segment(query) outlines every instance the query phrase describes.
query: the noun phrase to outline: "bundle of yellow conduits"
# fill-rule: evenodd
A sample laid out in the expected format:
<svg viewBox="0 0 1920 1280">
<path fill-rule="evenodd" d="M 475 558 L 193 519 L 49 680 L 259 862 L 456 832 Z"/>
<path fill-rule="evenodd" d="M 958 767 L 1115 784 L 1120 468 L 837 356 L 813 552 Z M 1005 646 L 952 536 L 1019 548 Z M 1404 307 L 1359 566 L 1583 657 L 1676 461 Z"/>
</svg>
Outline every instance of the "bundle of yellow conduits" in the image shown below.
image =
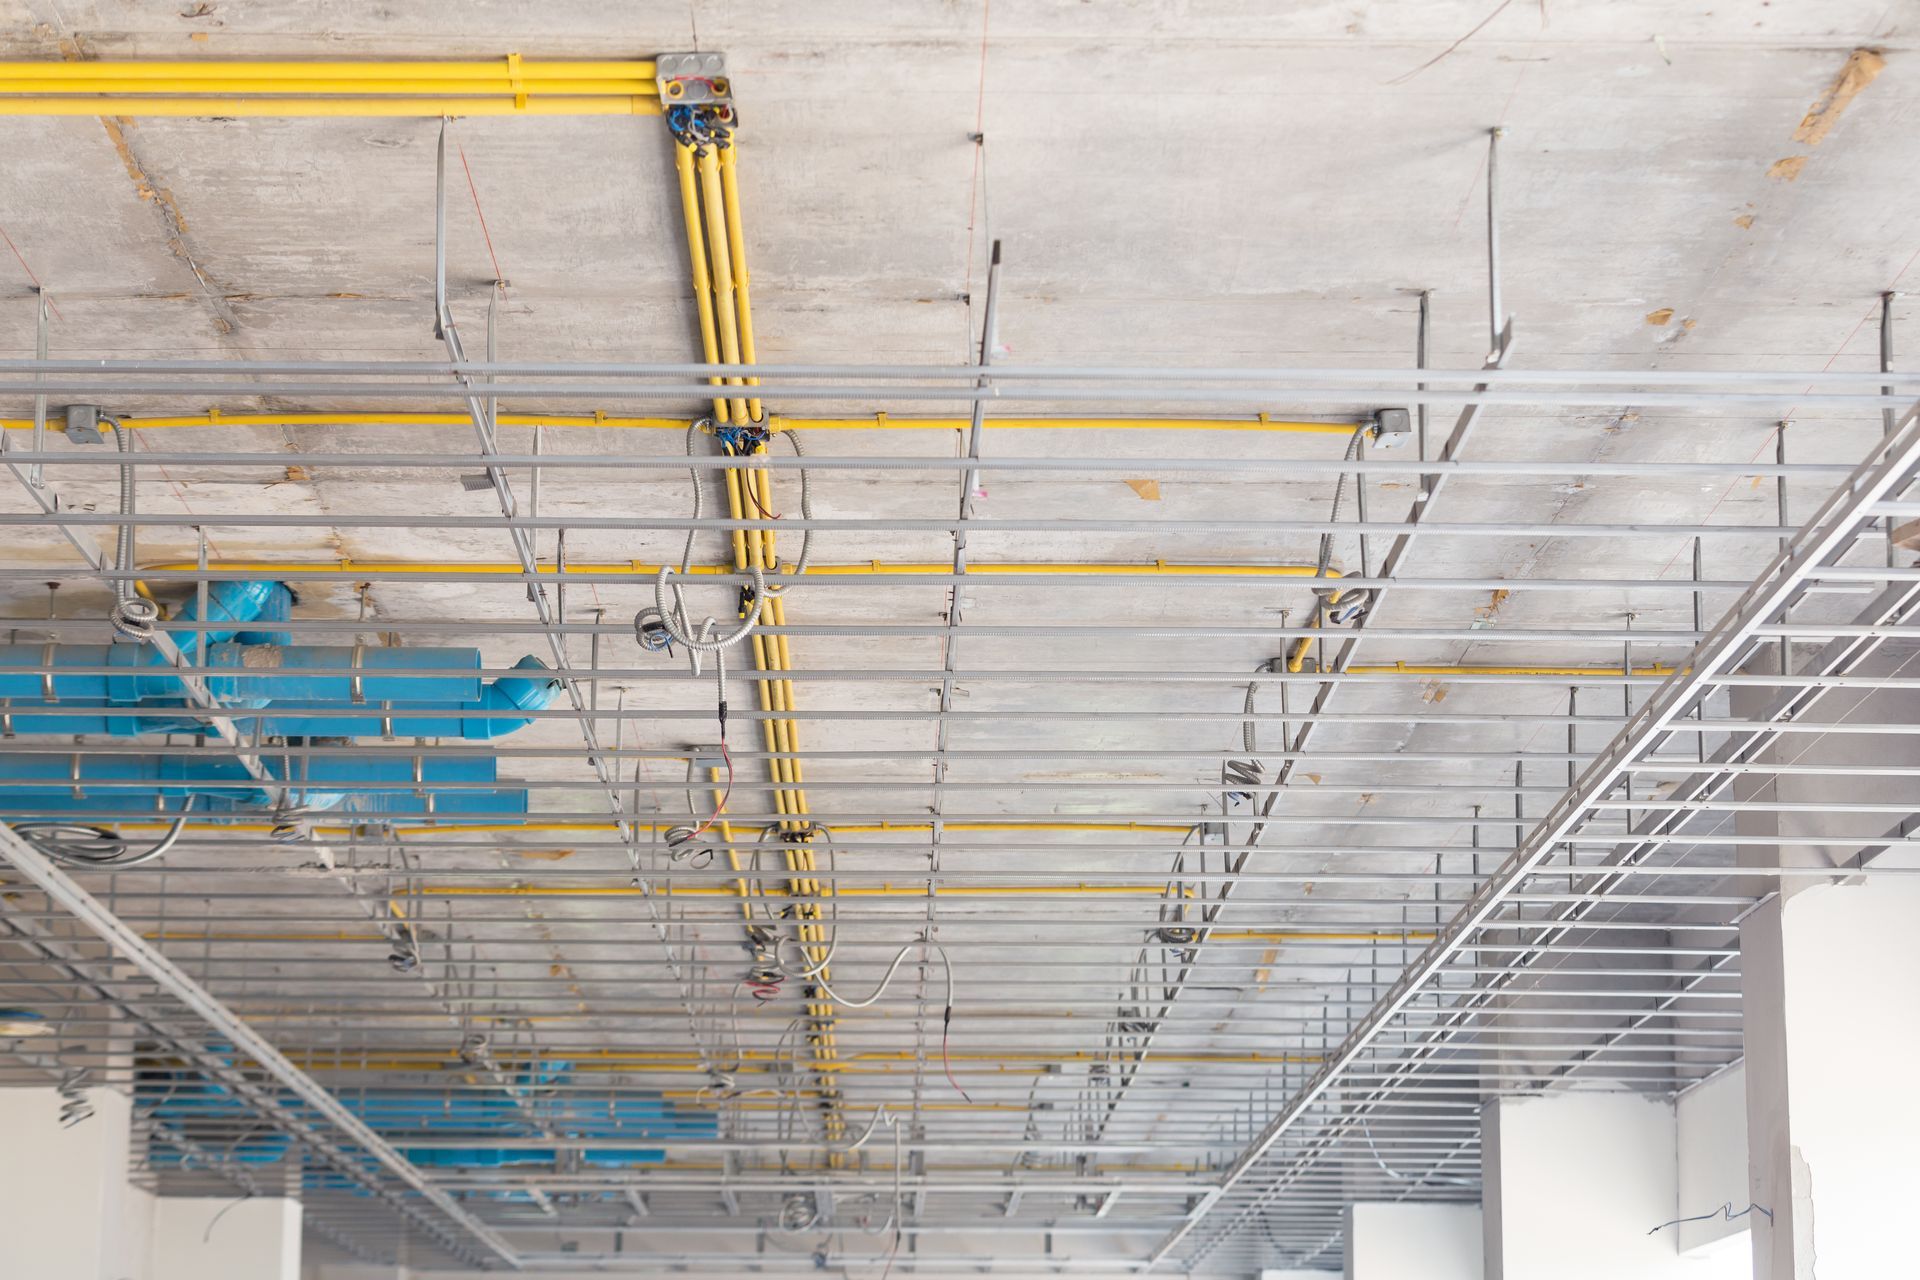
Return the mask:
<svg viewBox="0 0 1920 1280">
<path fill-rule="evenodd" d="M 461 61 L 232 61 L 209 59 L 165 61 L 0 61 L 0 114 L 121 116 L 430 117 L 494 115 L 656 115 L 662 111 L 653 60 L 530 61 L 511 53 L 500 59 Z"/>
<path fill-rule="evenodd" d="M 729 128 L 716 137 L 675 136 L 675 159 L 687 236 L 703 354 L 707 363 L 752 364 L 756 362 L 748 267 L 737 198 L 738 134 Z M 809 817 L 796 722 L 777 714 L 794 710 L 794 686 L 789 679 L 756 684 L 761 711 L 776 713 L 760 722 L 766 751 L 780 754 L 771 760 L 777 811 L 792 818 L 777 831 L 794 896 L 813 899 L 834 890 L 811 874 L 819 869 L 813 844 L 819 830 Z M 714 398 L 712 420 L 728 452 L 764 453 L 770 427 L 760 399 L 746 392 L 758 378 L 736 376 L 710 379 L 723 392 Z M 838 1089 L 832 1083 L 838 1057 L 833 1003 L 815 994 L 806 1004 L 811 1062 L 829 1141 L 839 1141 L 846 1133 Z M 776 512 L 770 471 L 761 469 L 724 472 L 729 515 L 736 520 Z M 809 971 L 829 983 L 831 952 L 817 901 L 797 907 L 800 941 Z M 735 571 L 778 569 L 776 538 L 772 530 L 734 530 L 731 536 Z M 788 636 L 755 633 L 748 637 L 756 669 L 767 673 L 792 670 Z M 763 618 L 774 627 L 786 626 L 783 595 L 771 593 L 761 605 Z M 741 871 L 739 857 L 723 824 L 731 868 Z M 735 880 L 737 891 L 746 898 L 745 881 Z"/>
</svg>

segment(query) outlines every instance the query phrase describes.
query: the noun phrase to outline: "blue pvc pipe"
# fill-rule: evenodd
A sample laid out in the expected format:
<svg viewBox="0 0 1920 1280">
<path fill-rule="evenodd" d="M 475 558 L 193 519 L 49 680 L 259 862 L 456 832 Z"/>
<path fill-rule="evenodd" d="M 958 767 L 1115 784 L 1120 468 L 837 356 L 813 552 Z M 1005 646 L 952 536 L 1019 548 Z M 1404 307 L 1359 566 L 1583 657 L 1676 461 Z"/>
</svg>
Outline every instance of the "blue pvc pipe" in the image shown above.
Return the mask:
<svg viewBox="0 0 1920 1280">
<path fill-rule="evenodd" d="M 553 1163 L 560 1157 L 558 1148 L 485 1148 L 432 1146 L 432 1138 L 534 1137 L 539 1131 L 526 1115 L 531 1111 L 545 1128 L 573 1140 L 629 1139 L 634 1141 L 712 1138 L 717 1131 L 717 1118 L 712 1112 L 683 1111 L 660 1097 L 543 1091 L 536 1086 L 516 1084 L 521 1100 L 500 1093 L 342 1095 L 341 1102 L 392 1141 L 416 1164 L 441 1168 L 486 1168 Z M 209 1126 L 229 1132 L 234 1122 L 251 1114 L 248 1107 L 223 1087 L 208 1081 L 177 1076 L 150 1110 L 159 1130 L 147 1154 L 151 1164 L 167 1168 L 180 1162 L 182 1156 L 165 1142 L 169 1131 L 186 1137 Z M 614 1168 L 662 1162 L 662 1150 L 637 1146 L 580 1151 L 584 1164 Z M 285 1134 L 265 1129 L 241 1142 L 229 1155 L 245 1163 L 271 1163 L 288 1148 Z M 569 1063 L 539 1074 L 559 1084 L 571 1075 Z"/>
<path fill-rule="evenodd" d="M 209 583 L 205 601 L 212 631 L 177 633 L 176 640 L 187 663 L 212 670 L 202 683 L 242 734 L 255 738 L 346 742 L 356 738 L 453 737 L 484 742 L 521 728 L 552 702 L 561 684 L 537 658 L 523 657 L 512 674 L 484 684 L 475 674 L 482 661 L 475 648 L 296 647 L 269 624 L 288 621 L 295 598 L 283 583 L 246 581 Z M 103 645 L 0 646 L 0 735 L 138 735 L 206 732 L 170 666 L 151 646 L 118 643 Z M 191 796 L 196 814 L 256 814 L 274 799 L 236 759 L 206 759 L 0 754 L 0 812 L 13 817 L 137 816 L 182 813 Z M 297 806 L 393 816 L 525 814 L 528 794 L 523 790 L 442 790 L 439 784 L 495 782 L 493 760 L 429 758 L 416 767 L 403 757 L 375 760 L 344 758 L 274 759 L 270 744 L 261 756 L 269 773 L 290 788 Z M 198 596 L 176 615 L 185 622 L 198 619 Z M 302 713 L 358 708 L 365 714 L 333 717 Z"/>
<path fill-rule="evenodd" d="M 267 713 L 232 717 L 237 727 L 246 733 L 283 738 L 455 737 L 478 742 L 499 738 L 532 722 L 531 717 L 513 713 L 541 710 L 552 703 L 560 686 L 558 679 L 545 673 L 502 677 L 476 689 L 478 697 L 471 701 L 429 707 L 397 702 L 385 707 L 369 698 L 364 716 L 302 716 L 300 711 L 345 709 L 351 703 L 303 700 L 250 709 Z M 58 710 L 66 703 L 52 704 L 32 696 L 0 706 L 0 714 L 11 713 L 11 731 L 18 734 L 126 736 L 165 733 L 195 733 L 205 728 L 178 698 L 131 704 L 155 712 L 149 715 L 101 715 L 101 704 L 75 703 L 71 715 Z M 526 656 L 515 667 L 533 674 L 548 670 L 537 658 Z M 13 679 L 0 672 L 0 680 Z"/>
<path fill-rule="evenodd" d="M 354 648 L 235 643 L 236 636 L 277 634 L 213 631 L 201 663 L 198 642 L 181 650 L 193 664 L 234 672 L 203 677 L 207 689 L 223 707 L 272 714 L 234 717 L 248 731 L 281 738 L 419 736 L 491 740 L 531 723 L 531 718 L 510 713 L 545 709 L 558 693 L 560 681 L 548 675 L 506 676 L 486 684 L 470 673 L 482 664 L 477 649 L 362 647 L 356 666 Z M 191 714 L 176 677 L 150 646 L 108 645 L 0 646 L 0 713 L 7 713 L 12 733 L 129 735 L 198 731 L 202 723 Z M 280 611 L 290 597 L 279 584 L 217 583 L 221 587 L 272 587 L 251 594 L 210 596 L 210 614 L 245 613 L 248 621 Z M 366 707 L 366 716 L 334 718 L 299 715 L 300 711 L 358 706 Z M 446 675 L 388 674 L 393 668 L 443 668 Z M 138 708 L 155 714 L 134 716 L 94 714 L 108 708 Z M 537 658 L 526 656 L 515 667 L 529 673 L 547 670 Z"/>
<path fill-rule="evenodd" d="M 255 816 L 271 801 L 237 759 L 220 757 L 74 757 L 59 755 L 0 753 L 0 812 L 12 818 L 139 813 L 179 815 L 191 796 L 195 814 L 247 813 Z M 525 790 L 437 790 L 438 783 L 494 783 L 498 773 L 492 757 L 422 758 L 416 780 L 413 761 L 390 758 L 319 757 L 277 761 L 270 752 L 261 759 L 270 774 L 291 783 L 290 803 L 312 809 L 346 808 L 350 812 L 411 815 L 510 812 L 526 812 Z"/>
<path fill-rule="evenodd" d="M 53 701 L 129 705 L 165 700 L 169 706 L 182 705 L 179 680 L 165 660 L 151 647 L 114 644 L 56 645 L 50 655 L 38 645 L 0 646 L 0 696 L 20 705 L 44 703 L 48 680 L 36 669 L 51 657 Z M 208 691 L 225 707 L 259 708 L 286 701 L 349 705 L 355 680 L 351 674 L 315 675 L 309 671 L 355 671 L 354 648 L 238 644 L 223 641 L 209 647 L 203 667 L 235 672 L 201 677 Z M 362 699 L 371 704 L 390 702 L 435 706 L 474 703 L 482 698 L 482 683 L 476 676 L 461 674 L 480 668 L 479 651 L 469 648 L 392 648 L 362 647 L 358 666 Z M 446 668 L 448 675 L 384 675 L 391 668 Z M 125 668 L 126 674 L 57 671 L 62 668 Z"/>
</svg>

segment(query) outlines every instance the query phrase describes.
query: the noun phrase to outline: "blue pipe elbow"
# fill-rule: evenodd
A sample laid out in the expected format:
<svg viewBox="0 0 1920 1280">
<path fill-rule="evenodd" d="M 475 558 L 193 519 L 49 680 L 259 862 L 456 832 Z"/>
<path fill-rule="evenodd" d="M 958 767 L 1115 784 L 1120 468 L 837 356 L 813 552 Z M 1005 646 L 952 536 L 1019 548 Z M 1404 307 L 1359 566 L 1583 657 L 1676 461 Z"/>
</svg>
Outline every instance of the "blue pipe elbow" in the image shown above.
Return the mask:
<svg viewBox="0 0 1920 1280">
<path fill-rule="evenodd" d="M 199 652 L 201 645 L 228 642 L 243 634 L 242 624 L 261 620 L 284 621 L 291 617 L 292 591 L 281 582 L 252 580 L 248 581 L 220 581 L 207 584 L 208 621 L 234 623 L 235 628 L 175 634 L 174 639 L 181 652 L 191 658 Z M 178 621 L 199 621 L 199 599 L 197 591 L 177 613 Z M 282 632 L 244 632 L 259 639 L 247 642 L 284 643 L 291 638 Z"/>
<path fill-rule="evenodd" d="M 483 711 L 541 711 L 551 705 L 562 686 L 560 678 L 550 675 L 535 677 L 502 676 L 484 690 L 480 705 Z M 466 721 L 462 737 L 478 740 L 489 740 L 506 734 L 532 723 L 532 718 L 490 718 Z M 515 670 L 548 672 L 546 665 L 535 656 L 526 655 L 515 664 Z"/>
</svg>

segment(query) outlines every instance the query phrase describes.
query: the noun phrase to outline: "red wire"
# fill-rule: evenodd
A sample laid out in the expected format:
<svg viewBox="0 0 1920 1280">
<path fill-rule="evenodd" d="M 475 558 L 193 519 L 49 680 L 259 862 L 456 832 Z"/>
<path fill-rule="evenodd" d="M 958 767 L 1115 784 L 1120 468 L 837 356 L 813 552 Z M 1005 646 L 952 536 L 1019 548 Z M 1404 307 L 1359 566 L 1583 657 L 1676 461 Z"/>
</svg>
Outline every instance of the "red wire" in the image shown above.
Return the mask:
<svg viewBox="0 0 1920 1280">
<path fill-rule="evenodd" d="M 755 491 L 755 487 L 749 482 L 747 489 L 749 498 L 762 517 L 771 520 L 778 520 L 782 518 L 779 514 L 770 513 L 760 501 Z"/>
<path fill-rule="evenodd" d="M 893 1241 L 888 1253 L 882 1275 L 881 1280 L 887 1280 L 896 1257 L 903 1232 L 902 1224 L 896 1223 Z"/>
<path fill-rule="evenodd" d="M 722 737 L 720 748 L 727 773 L 727 783 L 722 797 L 711 816 L 688 836 L 689 841 L 699 836 L 712 827 L 726 809 L 734 779 L 734 772 L 726 742 Z"/>
<path fill-rule="evenodd" d="M 44 287 L 4 228 L 0 226 L 0 239 L 4 241 L 36 289 L 44 289 Z M 55 318 L 63 319 L 56 305 L 50 297 L 48 303 L 49 310 Z"/>
<path fill-rule="evenodd" d="M 947 1029 L 943 1024 L 943 1032 L 941 1049 L 943 1068 L 949 1082 L 968 1104 L 972 1104 L 971 1098 L 953 1075 L 948 1042 L 949 1038 Z"/>
<path fill-rule="evenodd" d="M 461 144 L 456 140 L 456 146 L 469 187 L 479 223 L 488 252 L 494 268 L 495 280 L 500 281 L 504 279 L 479 199 L 471 170 Z"/>
<path fill-rule="evenodd" d="M 759 499 L 757 486 L 750 475 L 743 477 L 745 481 L 743 486 L 748 497 L 763 518 L 774 520 L 782 519 L 780 515 L 769 512 Z"/>
</svg>

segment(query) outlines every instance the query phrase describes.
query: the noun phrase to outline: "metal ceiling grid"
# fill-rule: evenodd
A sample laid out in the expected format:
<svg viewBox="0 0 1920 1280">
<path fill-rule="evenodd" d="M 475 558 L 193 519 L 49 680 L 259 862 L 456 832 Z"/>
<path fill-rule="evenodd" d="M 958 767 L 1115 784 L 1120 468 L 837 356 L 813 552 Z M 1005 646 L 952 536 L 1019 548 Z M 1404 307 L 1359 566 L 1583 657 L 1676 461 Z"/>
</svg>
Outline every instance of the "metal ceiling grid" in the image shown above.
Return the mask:
<svg viewBox="0 0 1920 1280">
<path fill-rule="evenodd" d="M 1911 376 L 1518 370 L 1491 260 L 1489 357 L 1479 370 L 1424 369 L 1385 370 L 1027 369 L 994 358 L 992 292 L 976 366 L 759 366 L 737 332 L 696 364 L 517 364 L 464 354 L 441 259 L 435 310 L 447 360 L 405 363 L 0 361 L 0 397 L 124 405 L 140 452 L 90 452 L 45 429 L 5 459 L 18 482 L 0 522 L 78 557 L 0 565 L 17 652 L 4 671 L 37 684 L 124 677 L 120 658 L 57 662 L 54 646 L 109 640 L 108 605 L 134 584 L 197 611 L 154 626 L 190 726 L 129 741 L 151 705 L 87 705 L 88 732 L 35 737 L 35 720 L 76 714 L 75 698 L 12 698 L 6 755 L 51 763 L 86 815 L 137 842 L 157 830 L 152 794 L 86 773 L 131 759 L 164 761 L 174 787 L 223 787 L 237 758 L 274 802 L 188 822 L 163 860 L 65 874 L 34 846 L 0 835 L 22 885 L 5 899 L 4 1003 L 45 1011 L 58 1033 L 0 1057 L 0 1084 L 71 1075 L 134 1088 L 148 1179 L 167 1189 L 298 1187 L 314 1231 L 352 1254 L 425 1266 L 1144 1271 L 1338 1266 L 1341 1206 L 1357 1198 L 1478 1199 L 1478 1108 L 1485 1097 L 1585 1084 L 1675 1093 L 1739 1055 L 1733 923 L 1793 867 L 1741 864 L 1756 781 L 1818 770 L 1779 748 L 1813 735 L 1913 732 L 1852 715 L 1865 692 L 1920 687 L 1905 665 L 1920 577 L 1887 540 L 1920 455 Z M 1793 405 L 1822 432 L 1819 461 L 1704 455 L 1652 439 L 1630 458 L 1564 462 L 1538 425 L 1627 406 L 1766 419 Z M 214 584 L 274 580 L 312 597 L 270 629 L 316 655 L 302 674 L 350 696 L 298 707 L 303 733 L 274 735 L 233 696 L 249 677 L 212 661 Z M 521 725 L 496 741 L 365 694 L 368 680 L 449 681 L 430 644 L 478 648 L 461 680 L 512 681 L 534 636 L 566 703 L 466 708 L 463 719 Z M 668 616 L 674 566 L 745 636 L 719 686 L 630 620 L 651 604 Z M 1233 495 L 1236 515 L 1112 516 L 1075 490 L 1145 474 Z M 1559 506 L 1537 521 L 1458 519 L 1501 486 L 1530 492 L 1572 479 L 1621 501 Z M 273 531 L 307 529 L 437 549 L 431 560 L 280 556 Z M 158 473 L 195 491 L 195 510 L 87 510 L 71 499 L 118 471 L 150 495 Z M 330 788 L 446 804 L 406 818 L 298 803 L 324 770 Z M 1639 494 L 1752 479 L 1723 524 L 1698 500 L 1647 520 Z M 1822 809 L 1897 832 L 1914 796 L 1911 771 L 1887 767 L 1888 799 Z M 260 510 L 261 480 L 297 465 L 330 499 L 319 511 Z M 1023 419 L 1018 452 L 985 448 L 1005 400 L 1108 415 Z M 500 515 L 399 506 L 395 494 L 473 483 Z M 189 557 L 116 562 L 92 540 L 122 527 Z M 820 400 L 854 418 L 769 420 L 745 403 Z M 575 419 L 580 402 L 664 413 L 596 434 Z M 687 226 L 726 242 L 727 168 L 712 166 L 715 200 Z M 1382 404 L 1419 413 L 1409 448 L 1383 456 Z M 32 780 L 0 777 L 8 814 L 36 818 Z M 291 453 L 277 429 L 365 426 Z M 932 401 L 964 410 L 931 433 L 898 414 Z M 1087 422 L 1130 433 L 1125 453 L 1088 449 Z M 1273 403 L 1344 419 L 1311 424 L 1243 413 Z M 681 472 L 725 514 L 684 517 Z M 399 712 L 426 718 L 427 732 L 361 730 Z M 230 423 L 163 412 L 217 401 Z"/>
</svg>

